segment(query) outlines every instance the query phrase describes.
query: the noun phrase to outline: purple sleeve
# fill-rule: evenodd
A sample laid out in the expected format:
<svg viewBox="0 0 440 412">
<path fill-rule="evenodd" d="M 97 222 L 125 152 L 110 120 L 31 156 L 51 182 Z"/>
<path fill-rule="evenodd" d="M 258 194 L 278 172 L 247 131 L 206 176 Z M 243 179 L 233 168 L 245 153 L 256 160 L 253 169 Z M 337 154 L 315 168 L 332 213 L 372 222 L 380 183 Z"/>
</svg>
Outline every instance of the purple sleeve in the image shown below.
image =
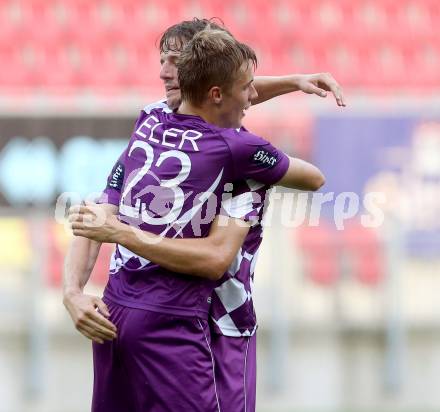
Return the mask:
<svg viewBox="0 0 440 412">
<path fill-rule="evenodd" d="M 119 207 L 120 200 L 122 193 L 121 193 L 124 181 L 126 160 L 128 156 L 128 150 L 130 146 L 131 139 L 126 148 L 119 157 L 108 176 L 106 186 L 97 202 L 98 203 L 106 203 L 115 205 Z M 134 133 L 138 129 L 141 123 L 145 119 L 146 115 L 145 110 L 142 110 L 135 124 L 134 129 Z"/>
<path fill-rule="evenodd" d="M 127 151 L 129 149 L 125 149 L 116 162 L 113 167 L 107 179 L 107 183 L 105 188 L 102 193 L 97 203 L 106 203 L 118 206 L 120 201 L 122 186 L 123 186 L 125 170 L 125 162 Z"/>
<path fill-rule="evenodd" d="M 235 132 L 224 137 L 230 149 L 233 161 L 234 171 L 236 179 L 251 179 L 269 186 L 277 183 L 284 176 L 288 169 L 289 165 L 289 159 L 287 155 L 264 139 L 246 131 Z"/>
</svg>

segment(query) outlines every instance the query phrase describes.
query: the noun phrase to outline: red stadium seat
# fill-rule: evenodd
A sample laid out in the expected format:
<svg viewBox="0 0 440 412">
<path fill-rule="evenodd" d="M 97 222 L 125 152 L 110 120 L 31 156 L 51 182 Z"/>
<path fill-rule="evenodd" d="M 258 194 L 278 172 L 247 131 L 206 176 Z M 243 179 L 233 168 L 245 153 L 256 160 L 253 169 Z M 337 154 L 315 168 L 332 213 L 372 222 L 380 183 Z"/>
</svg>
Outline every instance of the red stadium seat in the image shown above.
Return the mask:
<svg viewBox="0 0 440 412">
<path fill-rule="evenodd" d="M 265 21 L 265 24 L 270 24 L 279 31 L 291 35 L 298 33 L 302 34 L 313 31 L 308 25 L 308 18 L 310 6 L 309 2 L 305 0 L 300 0 L 294 3 L 288 0 L 281 0 L 273 4 L 266 16 L 262 16 L 262 21 Z"/>
<path fill-rule="evenodd" d="M 318 227 L 304 226 L 300 227 L 296 232 L 297 243 L 303 254 L 305 275 L 309 277 L 312 281 L 325 286 L 333 284 L 339 279 L 339 258 L 337 249 L 338 245 L 336 244 L 332 229 L 327 225 L 322 222 Z"/>
<path fill-rule="evenodd" d="M 435 29 L 433 18 L 434 17 L 425 1 L 415 0 L 411 0 L 401 3 L 395 11 L 395 18 L 397 25 L 404 30 L 397 30 L 397 34 L 401 34 L 415 36 L 423 36 L 430 35 Z"/>
<path fill-rule="evenodd" d="M 133 87 L 132 88 L 147 86 L 159 78 L 159 52 L 155 48 L 150 46 L 143 49 L 138 45 L 116 40 L 106 44 L 97 43 L 90 45 L 89 53 L 91 57 L 87 62 L 84 68 L 87 74 L 87 82 L 89 86 L 97 90 Z"/>
<path fill-rule="evenodd" d="M 202 9 L 203 11 L 201 15 L 193 17 L 209 18 L 207 19 L 214 18 L 214 21 L 218 21 L 219 18 L 227 28 L 230 29 L 229 24 L 226 17 L 224 9 L 226 6 L 226 2 L 221 0 L 212 0 L 208 2 L 202 0 Z M 235 35 L 237 33 L 232 33 Z"/>
<path fill-rule="evenodd" d="M 26 8 L 23 2 L 15 1 L 3 1 L 0 7 L 0 44 L 11 44 L 29 39 L 26 33 L 26 28 L 31 26 L 35 23 L 30 12 L 32 8 Z"/>
<path fill-rule="evenodd" d="M 86 76 L 85 69 L 92 57 L 82 43 L 73 39 L 64 43 L 54 44 L 46 48 L 46 58 L 45 62 L 46 66 L 44 84 L 46 86 L 57 89 L 74 88 L 81 89 L 86 83 Z"/>
<path fill-rule="evenodd" d="M 390 17 L 386 10 L 383 6 L 382 1 L 378 2 L 374 0 L 368 0 L 356 5 L 353 9 L 353 23 L 352 29 L 357 30 L 355 34 L 359 33 L 370 38 L 379 38 L 384 36 L 388 31 Z"/>
<path fill-rule="evenodd" d="M 352 87 L 358 85 L 362 82 L 362 56 L 359 52 L 356 41 L 349 37 L 342 35 L 333 33 L 328 35 L 324 38 L 315 40 L 310 47 L 317 57 L 315 61 L 316 66 L 314 71 L 323 71 L 330 72 L 345 87 Z"/>
<path fill-rule="evenodd" d="M 342 244 L 342 248 L 345 250 L 345 254 L 351 263 L 350 268 L 353 273 L 362 283 L 373 286 L 378 284 L 384 275 L 384 262 L 378 237 L 376 232 L 372 229 L 365 228 L 357 221 L 353 220 L 345 224 L 344 230 L 340 232 Z"/>
<path fill-rule="evenodd" d="M 389 91 L 406 87 L 406 57 L 402 49 L 397 41 L 392 39 L 385 39 L 372 42 L 366 42 L 357 45 L 362 58 L 361 63 L 363 68 L 362 73 L 362 83 L 369 89 L 379 91 Z"/>
<path fill-rule="evenodd" d="M 325 285 L 332 284 L 338 280 L 342 270 L 341 263 L 344 256 L 344 268 L 348 269 L 348 274 L 356 277 L 361 283 L 372 286 L 377 285 L 384 276 L 384 262 L 378 237 L 374 230 L 365 228 L 358 222 L 352 221 L 345 224 L 344 230 L 339 231 L 322 222 L 318 227 L 312 227 L 304 226 L 299 228 L 296 233 L 296 241 L 304 256 L 304 273 L 317 283 Z"/>
<path fill-rule="evenodd" d="M 306 23 L 307 27 L 312 27 L 319 31 L 323 35 L 340 32 L 344 24 L 344 13 L 347 9 L 343 9 L 339 3 L 329 0 L 320 0 L 314 2 L 314 5 L 307 8 Z"/>
<path fill-rule="evenodd" d="M 423 90 L 427 91 L 436 89 L 440 83 L 440 72 L 439 68 L 440 64 L 440 45 L 438 41 L 430 41 L 426 40 L 421 44 L 417 43 L 407 44 L 408 56 L 408 73 L 407 80 L 409 87 L 410 87 L 416 90 Z M 410 75 L 417 72 L 417 76 Z"/>
<path fill-rule="evenodd" d="M 274 52 L 281 63 L 281 72 L 313 72 L 320 71 L 320 56 L 317 54 L 319 45 L 317 42 L 315 37 L 311 38 L 301 33 L 296 32 L 291 34 L 285 33 L 283 35 L 283 41 L 276 44 L 273 47 Z"/>
<path fill-rule="evenodd" d="M 0 71 L 0 87 L 9 89 L 13 88 L 19 91 L 26 91 L 33 87 L 38 86 L 41 82 L 41 73 L 40 69 L 43 65 L 42 61 L 43 57 L 40 51 L 34 47 L 33 43 L 29 42 L 15 43 L 12 42 L 8 45 L 4 44 L 0 45 L 0 61 L 8 63 L 3 65 Z"/>
<path fill-rule="evenodd" d="M 140 2 L 136 0 L 127 0 L 127 6 L 130 13 L 130 20 L 126 21 L 127 29 L 139 30 L 143 28 L 146 30 L 158 33 L 163 31 L 168 27 L 182 20 L 183 10 L 185 6 L 184 2 L 181 2 L 173 0 L 164 0 L 159 2 L 152 0 L 142 1 Z"/>
</svg>

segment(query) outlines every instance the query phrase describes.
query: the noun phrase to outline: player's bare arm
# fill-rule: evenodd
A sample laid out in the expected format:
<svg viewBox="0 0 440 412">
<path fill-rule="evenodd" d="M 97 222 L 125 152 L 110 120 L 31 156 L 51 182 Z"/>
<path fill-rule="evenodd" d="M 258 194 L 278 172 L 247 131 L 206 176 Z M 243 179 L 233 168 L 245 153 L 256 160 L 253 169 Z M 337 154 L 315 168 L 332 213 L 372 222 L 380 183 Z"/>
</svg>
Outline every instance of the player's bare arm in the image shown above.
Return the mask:
<svg viewBox="0 0 440 412">
<path fill-rule="evenodd" d="M 85 238 L 75 237 L 72 241 L 69 247 L 65 262 L 63 278 L 63 302 L 71 317 L 78 331 L 88 338 L 96 342 L 101 343 L 105 340 L 113 339 L 116 335 L 116 327 L 106 318 L 110 315 L 104 302 L 98 297 L 84 294 L 83 290 L 90 276 L 100 249 L 101 243 Z"/>
<path fill-rule="evenodd" d="M 326 97 L 328 92 L 332 93 L 338 106 L 345 107 L 346 105 L 345 98 L 341 87 L 330 73 L 318 73 L 314 74 L 296 74 L 281 76 L 256 76 L 254 80 L 254 85 L 258 93 L 258 97 L 251 101 L 253 105 L 258 104 L 281 95 L 297 91 L 301 91 L 308 94 L 315 94 L 321 97 Z"/>
<path fill-rule="evenodd" d="M 116 216 L 117 206 L 106 205 L 104 210 L 103 205 L 89 204 L 85 206 L 73 206 L 68 213 L 74 235 L 86 237 L 98 242 L 117 243 L 125 247 L 138 255 L 154 262 L 167 269 L 180 273 L 198 276 L 216 280 L 223 275 L 237 253 L 249 229 L 249 225 L 240 220 L 218 215 L 213 222 L 209 235 L 205 238 L 191 239 L 174 239 L 164 238 L 121 223 Z"/>
<path fill-rule="evenodd" d="M 101 242 L 117 243 L 125 247 L 134 253 L 172 271 L 206 278 L 217 281 L 224 274 L 239 250 L 249 229 L 249 225 L 241 220 L 219 216 L 215 218 L 208 236 L 204 238 L 178 239 L 164 238 L 120 222 L 115 214 L 107 212 L 103 218 L 102 205 L 89 204 L 85 206 L 73 206 L 69 213 L 69 217 L 74 235 L 85 237 Z"/>
<path fill-rule="evenodd" d="M 280 181 L 275 185 L 295 189 L 311 191 L 316 191 L 325 184 L 325 178 L 321 171 L 315 166 L 301 159 L 289 157 L 289 166 L 286 172 Z"/>
</svg>

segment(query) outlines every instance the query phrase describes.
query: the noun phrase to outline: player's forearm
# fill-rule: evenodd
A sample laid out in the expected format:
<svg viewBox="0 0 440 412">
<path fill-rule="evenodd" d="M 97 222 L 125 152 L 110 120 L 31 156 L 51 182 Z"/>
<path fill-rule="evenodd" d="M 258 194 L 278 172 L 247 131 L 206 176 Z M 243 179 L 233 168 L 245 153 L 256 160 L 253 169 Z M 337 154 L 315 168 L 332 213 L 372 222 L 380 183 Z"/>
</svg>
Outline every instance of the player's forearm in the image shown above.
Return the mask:
<svg viewBox="0 0 440 412">
<path fill-rule="evenodd" d="M 117 243 L 125 247 L 134 253 L 159 265 L 166 269 L 176 272 L 215 280 L 220 278 L 226 270 L 228 263 L 224 257 L 228 253 L 220 253 L 219 249 L 220 245 L 213 239 L 202 238 L 198 239 L 176 239 L 164 238 L 138 229 L 127 225 L 121 224 L 121 228 L 116 239 Z"/>
<path fill-rule="evenodd" d="M 72 293 L 81 293 L 83 290 L 89 278 L 95 264 L 100 249 L 101 243 L 82 237 L 74 237 L 69 247 L 69 249 L 65 259 L 63 279 L 63 293 L 65 297 Z"/>
<path fill-rule="evenodd" d="M 258 76 L 254 78 L 254 85 L 258 93 L 258 97 L 254 100 L 252 102 L 253 105 L 258 104 L 284 94 L 294 92 L 300 90 L 299 86 L 298 86 L 301 75 L 292 74 L 294 75 L 278 76 Z"/>
</svg>

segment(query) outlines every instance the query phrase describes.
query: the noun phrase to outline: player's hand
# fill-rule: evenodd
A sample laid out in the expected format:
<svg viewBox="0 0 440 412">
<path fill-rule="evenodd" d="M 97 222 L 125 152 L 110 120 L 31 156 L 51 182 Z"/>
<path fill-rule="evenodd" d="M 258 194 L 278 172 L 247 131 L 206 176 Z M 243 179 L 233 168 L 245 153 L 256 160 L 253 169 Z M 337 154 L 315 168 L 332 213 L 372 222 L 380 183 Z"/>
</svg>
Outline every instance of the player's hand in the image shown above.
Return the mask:
<svg viewBox="0 0 440 412">
<path fill-rule="evenodd" d="M 116 243 L 121 224 L 116 215 L 108 211 L 105 206 L 92 203 L 87 203 L 86 205 L 72 206 L 69 210 L 69 223 L 75 236 L 80 236 L 104 243 Z"/>
<path fill-rule="evenodd" d="M 327 92 L 331 92 L 334 96 L 338 106 L 345 107 L 346 103 L 342 89 L 338 83 L 330 73 L 318 73 L 316 74 L 309 74 L 301 75 L 298 79 L 297 85 L 299 89 L 305 93 L 310 94 L 315 94 L 321 97 L 327 97 Z"/>
<path fill-rule="evenodd" d="M 115 325 L 107 319 L 110 315 L 107 305 L 98 297 L 76 292 L 78 293 L 69 293 L 65 295 L 63 302 L 71 317 L 77 330 L 88 338 L 98 343 L 104 343 L 105 340 L 112 340 L 117 337 L 117 330 Z"/>
</svg>

